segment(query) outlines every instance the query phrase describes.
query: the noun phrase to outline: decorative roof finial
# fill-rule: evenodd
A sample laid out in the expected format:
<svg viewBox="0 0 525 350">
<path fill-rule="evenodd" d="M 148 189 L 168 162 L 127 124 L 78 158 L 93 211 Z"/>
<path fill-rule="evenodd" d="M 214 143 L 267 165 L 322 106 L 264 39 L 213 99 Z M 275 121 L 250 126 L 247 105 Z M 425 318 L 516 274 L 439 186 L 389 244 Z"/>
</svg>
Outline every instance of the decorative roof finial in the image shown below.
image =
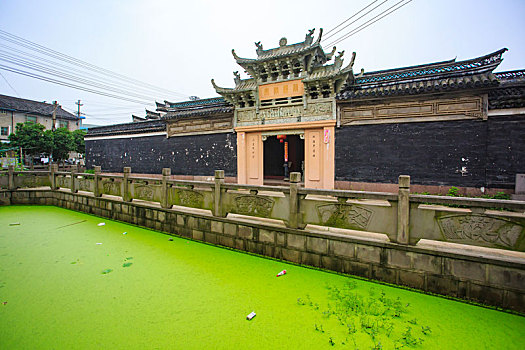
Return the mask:
<svg viewBox="0 0 525 350">
<path fill-rule="evenodd" d="M 321 43 L 320 42 L 322 37 L 323 32 L 323 28 L 320 28 L 319 33 L 319 35 L 317 39 L 315 44 L 317 45 Z"/>
<path fill-rule="evenodd" d="M 257 49 L 256 51 L 259 56 L 262 53 L 263 49 L 263 44 L 262 46 L 261 41 L 257 41 L 259 42 L 255 42 L 255 46 L 256 44 Z"/>
<path fill-rule="evenodd" d="M 331 60 L 336 50 L 336 46 L 335 45 L 332 49 L 332 51 L 326 56 L 328 61 Z"/>
<path fill-rule="evenodd" d="M 233 72 L 234 76 L 234 81 L 236 86 L 240 84 L 241 80 L 240 75 L 238 71 L 235 71 Z"/>
<path fill-rule="evenodd" d="M 232 49 L 232 54 L 236 60 L 238 60 L 241 58 L 236 54 L 234 49 Z"/>
<path fill-rule="evenodd" d="M 344 50 L 340 52 L 339 52 L 335 59 L 334 66 L 336 69 L 340 69 L 343 63 L 343 59 L 342 58 L 344 54 L 345 51 Z"/>
<path fill-rule="evenodd" d="M 310 30 L 309 30 L 305 37 L 305 41 L 304 42 L 306 46 L 311 45 L 313 41 L 313 34 L 315 30 L 315 28 L 314 28 Z"/>
<path fill-rule="evenodd" d="M 280 39 L 279 44 L 280 47 L 283 47 L 287 45 L 287 39 L 288 38 L 284 37 Z"/>
</svg>

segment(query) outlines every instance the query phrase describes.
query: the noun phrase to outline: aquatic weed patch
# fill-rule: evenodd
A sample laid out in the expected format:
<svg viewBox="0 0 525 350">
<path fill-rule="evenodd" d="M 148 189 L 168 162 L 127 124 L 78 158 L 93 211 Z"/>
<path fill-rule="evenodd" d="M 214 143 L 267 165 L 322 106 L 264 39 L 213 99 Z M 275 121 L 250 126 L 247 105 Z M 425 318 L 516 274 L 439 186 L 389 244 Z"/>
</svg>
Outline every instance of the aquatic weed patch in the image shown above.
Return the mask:
<svg viewBox="0 0 525 350">
<path fill-rule="evenodd" d="M 307 306 L 320 313 L 321 317 L 321 322 L 313 324 L 313 329 L 321 334 L 325 334 L 330 345 L 334 346 L 339 343 L 357 349 L 361 348 L 380 349 L 384 347 L 398 349 L 415 347 L 424 343 L 425 339 L 431 335 L 432 331 L 430 327 L 419 323 L 418 319 L 412 315 L 409 303 L 404 303 L 399 297 L 393 298 L 389 297 L 384 290 L 377 291 L 375 287 L 370 288 L 367 294 L 356 289 L 355 281 L 349 281 L 341 288 L 334 286 L 327 286 L 327 302 L 326 307 L 322 307 L 316 302 L 312 301 L 308 294 L 304 298 L 298 298 L 296 303 L 300 306 Z M 338 340 L 336 334 L 341 338 Z"/>
</svg>

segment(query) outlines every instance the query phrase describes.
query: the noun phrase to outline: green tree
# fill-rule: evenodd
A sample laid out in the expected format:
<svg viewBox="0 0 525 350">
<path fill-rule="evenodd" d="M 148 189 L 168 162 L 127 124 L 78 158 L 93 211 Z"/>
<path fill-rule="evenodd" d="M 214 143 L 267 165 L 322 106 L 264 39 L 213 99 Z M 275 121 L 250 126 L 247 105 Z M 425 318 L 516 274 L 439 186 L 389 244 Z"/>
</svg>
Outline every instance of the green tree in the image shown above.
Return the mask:
<svg viewBox="0 0 525 350">
<path fill-rule="evenodd" d="M 53 156 L 54 160 L 58 161 L 62 161 L 68 158 L 68 155 L 71 150 L 73 150 L 73 137 L 71 133 L 65 128 L 59 128 L 52 132 L 53 145 L 52 150 L 53 148 Z"/>
<path fill-rule="evenodd" d="M 78 129 L 72 132 L 73 142 L 73 151 L 81 154 L 85 154 L 85 144 L 84 137 L 87 133 L 83 130 Z"/>
<path fill-rule="evenodd" d="M 50 137 L 44 137 L 44 126 L 40 124 L 29 122 L 24 123 L 18 123 L 15 128 L 15 133 L 9 135 L 10 144 L 14 147 L 21 147 L 24 154 L 31 155 L 31 164 L 33 156 L 43 153 L 47 153 L 52 147 L 52 143 Z"/>
</svg>

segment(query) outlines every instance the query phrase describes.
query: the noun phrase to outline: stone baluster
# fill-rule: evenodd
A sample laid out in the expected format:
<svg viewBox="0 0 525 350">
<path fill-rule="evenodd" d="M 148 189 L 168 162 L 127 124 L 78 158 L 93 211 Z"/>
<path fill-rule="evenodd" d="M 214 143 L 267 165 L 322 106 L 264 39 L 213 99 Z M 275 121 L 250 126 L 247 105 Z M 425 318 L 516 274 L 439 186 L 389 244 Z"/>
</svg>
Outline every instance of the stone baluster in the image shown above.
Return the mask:
<svg viewBox="0 0 525 350">
<path fill-rule="evenodd" d="M 221 185 L 224 183 L 224 170 L 215 170 L 215 175 L 214 198 L 214 208 L 213 215 L 215 216 L 222 217 L 226 216 L 222 207 L 221 197 L 222 193 Z"/>
<path fill-rule="evenodd" d="M 410 204 L 409 200 L 410 190 L 410 176 L 406 175 L 399 175 L 398 206 L 397 229 L 397 243 L 404 244 L 409 244 L 410 237 L 409 234 L 409 224 Z"/>
<path fill-rule="evenodd" d="M 162 171 L 162 186 L 161 203 L 161 207 L 164 208 L 169 209 L 173 206 L 169 203 L 169 186 L 167 180 L 168 182 L 170 175 L 171 177 L 171 168 L 163 168 Z"/>
<path fill-rule="evenodd" d="M 301 228 L 300 216 L 299 209 L 298 185 L 301 179 L 301 174 L 298 172 L 292 172 L 289 179 L 290 183 L 289 206 L 289 216 L 287 226 L 291 228 Z"/>
<path fill-rule="evenodd" d="M 123 172 L 122 192 L 122 198 L 124 202 L 131 202 L 132 200 L 129 187 L 129 176 L 131 172 L 131 167 L 124 167 Z"/>
<path fill-rule="evenodd" d="M 8 168 L 8 190 L 13 190 L 15 189 L 14 178 L 14 165 L 9 165 Z"/>
<path fill-rule="evenodd" d="M 101 197 L 102 194 L 101 193 L 99 186 L 100 180 L 101 166 L 94 166 L 94 197 Z"/>
<path fill-rule="evenodd" d="M 76 174 L 78 170 L 78 166 L 76 165 L 72 165 L 71 168 L 71 175 L 70 173 L 71 180 L 70 185 L 72 194 L 73 193 L 77 193 L 78 191 L 76 184 L 76 179 L 77 175 Z"/>
<path fill-rule="evenodd" d="M 51 164 L 49 165 L 50 173 L 50 182 L 51 190 L 56 190 L 58 189 L 56 177 L 56 172 L 58 172 L 58 164 Z"/>
</svg>

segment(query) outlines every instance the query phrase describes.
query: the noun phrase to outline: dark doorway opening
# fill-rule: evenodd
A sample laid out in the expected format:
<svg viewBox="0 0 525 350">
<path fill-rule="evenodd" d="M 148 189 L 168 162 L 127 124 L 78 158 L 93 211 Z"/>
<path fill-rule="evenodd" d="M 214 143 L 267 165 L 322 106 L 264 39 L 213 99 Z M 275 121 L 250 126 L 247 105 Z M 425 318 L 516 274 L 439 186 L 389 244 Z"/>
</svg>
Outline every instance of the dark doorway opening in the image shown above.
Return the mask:
<svg viewBox="0 0 525 350">
<path fill-rule="evenodd" d="M 281 139 L 276 136 L 268 136 L 264 143 L 263 153 L 264 157 L 264 179 L 285 180 L 285 147 L 288 146 L 288 173 L 293 172 L 299 172 L 303 175 L 304 161 L 304 140 L 299 137 L 299 135 L 280 135 Z"/>
</svg>

